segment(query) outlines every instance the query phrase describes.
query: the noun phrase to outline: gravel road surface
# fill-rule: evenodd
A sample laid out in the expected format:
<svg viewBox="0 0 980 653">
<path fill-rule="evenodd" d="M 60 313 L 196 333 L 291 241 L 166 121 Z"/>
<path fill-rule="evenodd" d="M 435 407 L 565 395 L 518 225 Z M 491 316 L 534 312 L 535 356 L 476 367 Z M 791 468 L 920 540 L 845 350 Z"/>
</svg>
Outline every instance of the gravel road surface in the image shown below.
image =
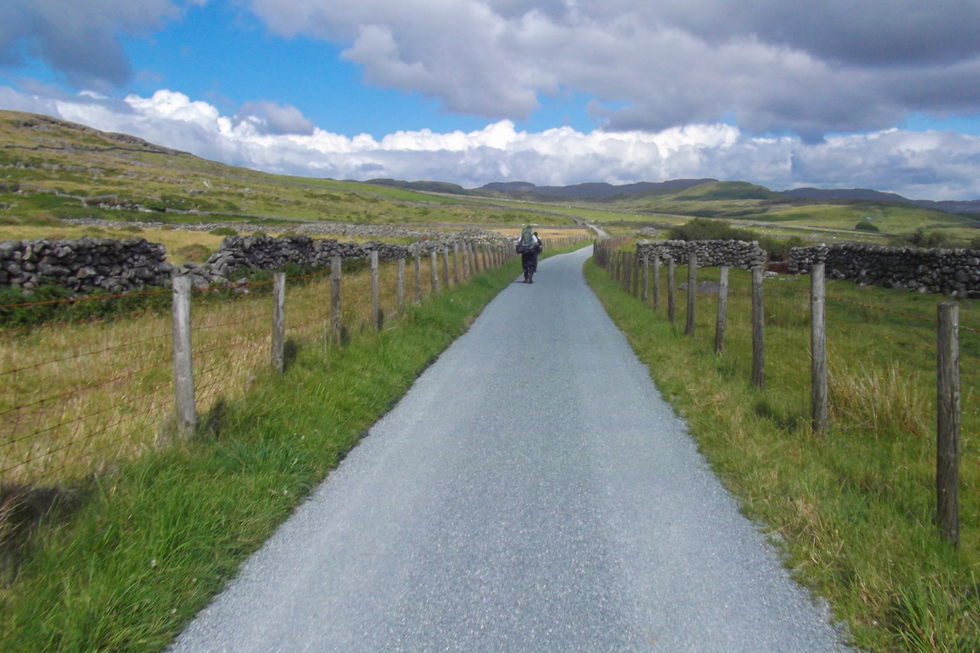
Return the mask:
<svg viewBox="0 0 980 653">
<path fill-rule="evenodd" d="M 180 652 L 529 651 L 810 652 L 846 650 L 823 609 L 790 579 L 777 557 L 707 467 L 685 429 L 585 283 L 580 269 L 590 250 L 544 260 L 533 284 L 514 283 L 495 299 L 465 335 L 454 343 L 302 506 L 243 567 L 240 575 L 181 635 L 172 649 Z"/>
</svg>

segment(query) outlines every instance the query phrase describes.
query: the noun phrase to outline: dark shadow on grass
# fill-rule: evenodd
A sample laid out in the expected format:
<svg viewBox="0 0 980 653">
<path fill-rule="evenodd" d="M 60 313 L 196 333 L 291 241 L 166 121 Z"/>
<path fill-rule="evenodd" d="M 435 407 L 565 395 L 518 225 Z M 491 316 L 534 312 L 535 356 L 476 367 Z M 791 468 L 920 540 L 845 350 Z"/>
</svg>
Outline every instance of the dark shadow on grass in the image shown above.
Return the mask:
<svg viewBox="0 0 980 653">
<path fill-rule="evenodd" d="M 0 586 L 4 586 L 14 579 L 20 566 L 28 556 L 36 529 L 43 521 L 50 520 L 64 521 L 82 504 L 82 499 L 89 493 L 85 488 L 37 487 L 29 485 L 7 485 L 0 488 Z"/>
<path fill-rule="evenodd" d="M 291 338 L 285 341 L 284 346 L 284 368 L 287 369 L 295 362 L 301 349 L 301 345 L 296 341 Z"/>
<path fill-rule="evenodd" d="M 793 411 L 783 412 L 776 409 L 765 399 L 759 399 L 754 406 L 754 411 L 758 416 L 769 420 L 781 430 L 789 432 L 796 432 L 808 428 L 809 424 L 807 415 L 805 413 Z"/>
</svg>

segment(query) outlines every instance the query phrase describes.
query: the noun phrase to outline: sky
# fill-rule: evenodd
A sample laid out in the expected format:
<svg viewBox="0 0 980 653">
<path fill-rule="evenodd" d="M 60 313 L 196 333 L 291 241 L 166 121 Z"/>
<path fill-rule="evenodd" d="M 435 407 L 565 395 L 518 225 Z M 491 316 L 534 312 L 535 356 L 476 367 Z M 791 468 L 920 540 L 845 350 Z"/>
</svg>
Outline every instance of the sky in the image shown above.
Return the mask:
<svg viewBox="0 0 980 653">
<path fill-rule="evenodd" d="M 0 0 L 0 108 L 44 113 L 107 131 L 123 132 L 207 158 L 272 172 L 339 179 L 449 180 L 469 188 L 503 180 L 558 185 L 592 182 L 625 183 L 708 177 L 755 182 L 776 190 L 802 187 L 871 188 L 919 199 L 980 199 L 980 0 L 268 0 Z"/>
</svg>

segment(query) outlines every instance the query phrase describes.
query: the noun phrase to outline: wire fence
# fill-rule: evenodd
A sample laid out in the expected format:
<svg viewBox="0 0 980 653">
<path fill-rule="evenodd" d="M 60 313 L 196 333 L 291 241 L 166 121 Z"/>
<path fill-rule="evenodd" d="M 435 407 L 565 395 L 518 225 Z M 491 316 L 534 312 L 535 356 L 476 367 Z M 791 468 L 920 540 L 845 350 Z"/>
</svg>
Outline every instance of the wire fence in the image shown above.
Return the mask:
<svg viewBox="0 0 980 653">
<path fill-rule="evenodd" d="M 176 431 L 173 293 L 171 289 L 12 304 L 0 307 L 5 326 L 0 329 L 0 487 L 70 484 L 125 459 L 130 459 L 165 443 Z M 243 395 L 258 373 L 273 360 L 273 280 L 265 279 L 242 285 L 193 289 L 190 296 L 190 325 L 195 413 L 205 415 L 221 401 Z M 347 335 L 379 328 L 373 302 L 377 301 L 385 325 L 395 324 L 406 306 L 500 266 L 515 255 L 511 246 L 464 242 L 433 257 L 427 253 L 405 260 L 401 276 L 398 261 L 380 262 L 377 267 L 377 300 L 373 296 L 371 263 L 363 260 L 345 260 L 340 280 L 340 319 Z M 331 270 L 293 275 L 285 279 L 285 341 L 292 347 L 323 345 L 336 339 L 331 330 Z M 545 239 L 546 249 L 566 247 L 581 241 L 581 237 Z"/>
<path fill-rule="evenodd" d="M 828 281 L 825 288 L 828 403 L 833 437 L 844 437 L 855 455 L 877 461 L 878 470 L 859 481 L 870 494 L 901 494 L 906 505 L 921 504 L 931 491 L 933 509 L 937 490 L 937 305 L 950 298 L 860 286 L 850 281 Z M 769 275 L 762 284 L 764 303 L 764 398 L 757 409 L 767 413 L 788 432 L 810 432 L 813 406 L 811 399 L 811 293 L 809 276 Z M 962 545 L 980 551 L 980 302 L 959 299 L 960 449 L 958 501 Z M 728 375 L 744 378 L 748 384 L 753 376 L 753 291 L 751 270 L 729 269 L 724 348 L 716 363 Z M 652 265 L 647 270 L 648 288 L 642 288 L 643 272 L 627 251 L 628 242 L 612 247 L 597 246 L 597 261 L 636 298 L 645 297 L 665 319 L 669 316 L 667 274 L 660 268 L 658 292 L 654 292 Z M 715 341 L 719 268 L 699 269 L 693 337 L 698 346 L 712 352 Z M 675 323 L 687 323 L 688 288 L 680 283 L 675 289 Z M 675 283 L 687 280 L 687 264 L 675 268 Z"/>
<path fill-rule="evenodd" d="M 0 330 L 0 486 L 69 484 L 124 459 L 135 457 L 163 443 L 174 428 L 174 355 L 170 289 L 106 297 L 85 297 L 4 306 L 8 326 Z M 272 280 L 234 286 L 195 289 L 190 297 L 194 394 L 197 411 L 204 415 L 223 399 L 242 395 L 262 367 L 269 365 L 272 334 Z M 324 343 L 330 336 L 330 270 L 288 277 L 286 281 L 286 339 L 293 344 Z M 405 264 L 402 290 L 398 289 L 398 262 L 383 262 L 378 267 L 378 306 L 388 320 L 396 319 L 404 305 L 434 293 L 431 256 L 421 255 L 417 283 L 413 259 Z M 363 261 L 346 261 L 341 279 L 342 323 L 349 334 L 374 327 L 371 267 Z M 447 252 L 448 277 L 437 260 L 438 286 L 459 284 L 489 267 L 497 267 L 514 254 L 502 246 L 473 246 L 464 253 Z M 135 310 L 123 310 L 135 302 Z"/>
</svg>

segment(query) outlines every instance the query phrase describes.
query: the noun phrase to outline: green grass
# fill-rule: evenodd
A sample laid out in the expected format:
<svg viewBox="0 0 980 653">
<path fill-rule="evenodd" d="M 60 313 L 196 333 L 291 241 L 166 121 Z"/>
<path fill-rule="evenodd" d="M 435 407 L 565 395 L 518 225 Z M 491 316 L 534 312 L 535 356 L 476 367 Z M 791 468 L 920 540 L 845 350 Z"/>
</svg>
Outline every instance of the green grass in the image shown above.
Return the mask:
<svg viewBox="0 0 980 653">
<path fill-rule="evenodd" d="M 749 281 L 745 271 L 733 271 L 725 353 L 713 354 L 715 296 L 699 295 L 695 338 L 684 336 L 686 292 L 678 292 L 677 328 L 667 322 L 665 306 L 658 311 L 628 294 L 590 261 L 584 268 L 588 279 L 669 402 L 687 421 L 701 451 L 749 516 L 777 541 L 797 579 L 831 602 L 836 618 L 847 622 L 855 644 L 865 651 L 980 651 L 980 401 L 976 393 L 980 343 L 975 332 L 961 331 L 963 390 L 963 453 L 961 493 L 962 547 L 957 551 L 940 538 L 932 522 L 935 509 L 935 426 L 934 335 L 935 297 L 834 282 L 828 284 L 832 427 L 826 435 L 816 438 L 809 428 L 808 278 L 766 282 L 766 390 L 751 386 L 751 332 Z M 980 309 L 975 302 L 961 302 L 961 325 L 975 327 L 980 323 Z M 717 278 L 717 270 L 702 270 L 698 278 Z M 686 267 L 677 269 L 678 282 L 686 278 Z"/>
</svg>

